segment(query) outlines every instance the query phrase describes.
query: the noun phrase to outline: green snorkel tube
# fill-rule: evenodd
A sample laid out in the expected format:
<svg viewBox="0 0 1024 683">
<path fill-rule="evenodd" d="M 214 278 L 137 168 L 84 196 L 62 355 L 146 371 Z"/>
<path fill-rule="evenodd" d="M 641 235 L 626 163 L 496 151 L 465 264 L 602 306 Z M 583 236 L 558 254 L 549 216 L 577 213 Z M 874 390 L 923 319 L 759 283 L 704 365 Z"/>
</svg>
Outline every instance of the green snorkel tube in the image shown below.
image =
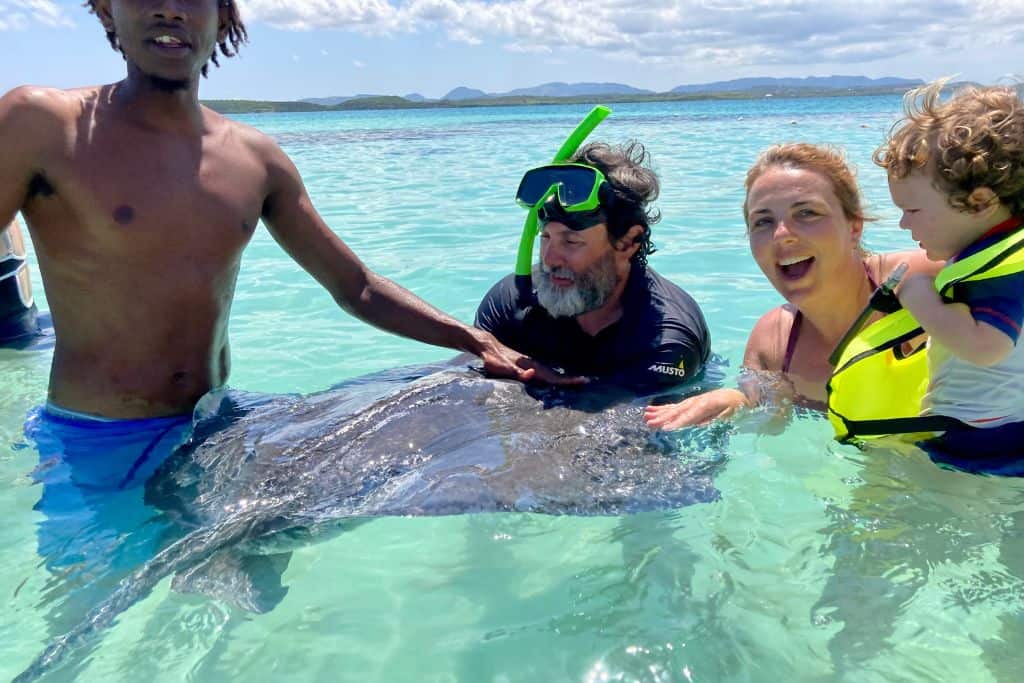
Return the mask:
<svg viewBox="0 0 1024 683">
<path fill-rule="evenodd" d="M 529 294 L 532 290 L 532 270 L 533 248 L 538 229 L 537 206 L 528 210 L 519 246 L 515 270 L 515 278 L 518 290 L 522 294 Z M 582 120 L 568 137 L 555 155 L 552 161 L 556 163 L 567 160 L 576 151 L 591 132 L 611 113 L 610 109 L 599 104 Z"/>
</svg>

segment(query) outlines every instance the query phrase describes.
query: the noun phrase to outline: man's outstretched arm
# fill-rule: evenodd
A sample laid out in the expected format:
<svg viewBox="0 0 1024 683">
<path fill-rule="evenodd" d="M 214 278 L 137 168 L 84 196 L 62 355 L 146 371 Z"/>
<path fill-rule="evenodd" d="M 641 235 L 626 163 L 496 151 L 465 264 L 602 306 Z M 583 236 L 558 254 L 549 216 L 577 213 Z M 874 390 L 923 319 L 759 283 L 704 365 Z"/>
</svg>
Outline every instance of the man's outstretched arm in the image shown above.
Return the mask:
<svg viewBox="0 0 1024 683">
<path fill-rule="evenodd" d="M 524 381 L 538 381 L 561 384 L 581 383 L 583 378 L 567 378 L 500 343 L 488 332 L 467 326 L 435 308 L 402 287 L 370 270 L 329 228 L 313 207 L 297 170 L 288 158 L 276 145 L 268 141 L 263 144 L 270 175 L 268 193 L 263 208 L 262 217 L 270 232 L 287 253 L 327 289 L 342 308 L 364 321 L 387 331 L 434 345 L 470 352 L 482 358 L 487 372 Z"/>
</svg>

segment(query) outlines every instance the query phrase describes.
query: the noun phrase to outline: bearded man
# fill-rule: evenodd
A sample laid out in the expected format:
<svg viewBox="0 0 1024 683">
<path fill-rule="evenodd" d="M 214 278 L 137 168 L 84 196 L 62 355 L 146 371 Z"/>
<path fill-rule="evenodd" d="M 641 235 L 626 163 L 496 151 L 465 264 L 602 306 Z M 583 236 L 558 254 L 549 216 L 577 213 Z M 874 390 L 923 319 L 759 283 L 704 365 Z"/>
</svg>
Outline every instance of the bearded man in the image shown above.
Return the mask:
<svg viewBox="0 0 1024 683">
<path fill-rule="evenodd" d="M 700 374 L 709 355 L 710 343 L 706 323 L 698 304 L 679 287 L 657 274 L 646 262 L 652 252 L 651 225 L 660 219 L 660 213 L 648 207 L 659 194 L 659 180 L 649 166 L 649 155 L 641 144 L 633 142 L 620 147 L 594 142 L 580 149 L 568 162 L 547 165 L 526 172 L 516 197 L 523 206 L 537 202 L 541 241 L 540 260 L 532 270 L 533 291 L 524 292 L 512 274 L 495 284 L 478 307 L 475 324 L 512 348 L 573 375 L 585 375 L 645 392 L 690 380 Z"/>
</svg>

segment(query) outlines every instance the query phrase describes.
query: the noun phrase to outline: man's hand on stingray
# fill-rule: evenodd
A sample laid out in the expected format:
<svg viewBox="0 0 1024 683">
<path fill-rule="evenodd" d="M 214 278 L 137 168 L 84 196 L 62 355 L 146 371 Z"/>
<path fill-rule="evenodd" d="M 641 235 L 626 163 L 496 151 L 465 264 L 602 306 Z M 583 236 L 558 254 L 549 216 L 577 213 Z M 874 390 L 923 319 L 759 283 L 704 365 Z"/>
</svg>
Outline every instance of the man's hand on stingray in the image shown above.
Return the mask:
<svg viewBox="0 0 1024 683">
<path fill-rule="evenodd" d="M 589 381 L 587 377 L 564 375 L 537 361 L 502 344 L 490 334 L 486 333 L 489 339 L 485 340 L 479 356 L 483 360 L 485 372 L 493 376 L 511 378 L 526 383 L 539 383 L 560 386 L 576 386 L 585 384 Z"/>
</svg>

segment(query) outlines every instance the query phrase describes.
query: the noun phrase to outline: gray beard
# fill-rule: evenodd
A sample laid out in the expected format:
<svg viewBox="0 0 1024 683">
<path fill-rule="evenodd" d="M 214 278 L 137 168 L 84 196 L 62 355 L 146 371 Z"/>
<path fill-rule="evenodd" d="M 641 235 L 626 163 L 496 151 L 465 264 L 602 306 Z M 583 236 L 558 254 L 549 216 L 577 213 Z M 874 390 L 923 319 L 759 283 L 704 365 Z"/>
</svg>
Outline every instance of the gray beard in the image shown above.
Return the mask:
<svg viewBox="0 0 1024 683">
<path fill-rule="evenodd" d="M 618 280 L 616 272 L 614 253 L 608 253 L 589 270 L 576 276 L 569 268 L 546 269 L 540 262 L 534 265 L 532 275 L 539 304 L 553 317 L 574 317 L 598 309 L 607 302 L 615 288 Z M 549 275 L 574 279 L 574 284 L 567 288 L 557 287 L 551 283 Z"/>
</svg>

